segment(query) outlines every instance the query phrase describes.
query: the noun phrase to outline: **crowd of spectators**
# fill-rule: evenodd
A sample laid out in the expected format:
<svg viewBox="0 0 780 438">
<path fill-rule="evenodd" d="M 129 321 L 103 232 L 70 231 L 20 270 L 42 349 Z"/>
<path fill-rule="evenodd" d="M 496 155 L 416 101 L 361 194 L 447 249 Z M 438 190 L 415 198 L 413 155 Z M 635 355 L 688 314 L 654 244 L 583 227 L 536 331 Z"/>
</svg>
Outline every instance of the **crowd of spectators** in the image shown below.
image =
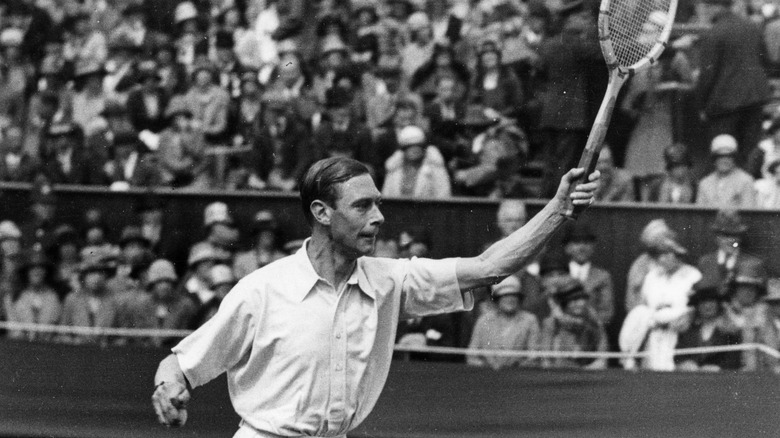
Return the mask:
<svg viewBox="0 0 780 438">
<path fill-rule="evenodd" d="M 207 321 L 231 287 L 250 272 L 297 250 L 302 241 L 286 241 L 284 228 L 269 210 L 258 211 L 250 229 L 240 229 L 225 203 L 215 202 L 204 210 L 202 240 L 192 241 L 168 225 L 158 200 L 147 198 L 134 219 L 113 242 L 101 210 L 89 210 L 79 224 L 59 224 L 52 192 L 60 184 L 95 185 L 117 190 L 164 187 L 194 190 L 267 190 L 295 193 L 299 175 L 312 161 L 329 156 L 350 156 L 368 164 L 384 196 L 433 199 L 454 196 L 503 198 L 496 224 L 505 236 L 526 222 L 524 203 L 514 198 L 549 197 L 563 172 L 576 165 L 608 79 L 595 32 L 598 2 L 587 0 L 393 0 L 49 1 L 11 0 L 0 4 L 0 181 L 32 183 L 32 219 L 24 223 L 0 222 L 0 316 L 13 322 L 99 327 L 193 329 Z M 586 224 L 567 229 L 560 247 L 549 248 L 534 264 L 483 293 L 472 316 L 444 315 L 401 322 L 397 342 L 412 346 L 470 346 L 487 349 L 603 352 L 610 349 L 606 326 L 621 324 L 620 350 L 647 353 L 646 361 L 624 361 L 625 368 L 676 369 L 780 369 L 756 354 L 724 353 L 690 359 L 670 354 L 677 347 L 756 342 L 779 348 L 780 282 L 769 280 L 762 262 L 739 248 L 745 227 L 735 213 L 724 211 L 714 223 L 719 250 L 694 263 L 663 220 L 651 222 L 640 238 L 647 251 L 632 266 L 625 292 L 627 320 L 615 321 L 616 288 L 609 272 L 591 263 L 599 241 Z M 630 80 L 618 104 L 608 142 L 597 160 L 603 183 L 597 196 L 599 201 L 689 203 L 726 208 L 780 208 L 780 117 L 773 111 L 770 79 L 780 74 L 780 11 L 772 1 L 682 0 L 677 21 L 702 24 L 701 32 L 676 36 L 659 62 Z M 424 229 L 412 228 L 377 242 L 378 257 L 425 257 L 434 243 Z M 505 358 L 473 355 L 466 362 L 483 366 L 606 367 L 608 361 L 590 358 Z M 175 339 L 61 335 L 9 329 L 8 336 L 33 340 L 168 345 Z M 414 358 L 457 360 L 453 357 L 420 354 Z M 695 125 L 704 135 L 685 132 Z"/>
<path fill-rule="evenodd" d="M 562 173 L 577 163 L 608 80 L 596 35 L 598 2 L 591 0 L 278 0 L 153 1 L 149 0 L 9 0 L 0 5 L 0 181 L 29 182 L 44 176 L 52 184 L 92 184 L 123 190 L 134 187 L 168 187 L 193 189 L 294 191 L 301 171 L 318 158 L 344 154 L 367 163 L 385 195 L 430 198 L 473 196 L 498 198 L 551 196 Z M 769 78 L 780 72 L 780 11 L 772 1 L 691 0 L 681 2 L 676 21 L 699 25 L 699 32 L 676 34 L 660 61 L 630 80 L 621 97 L 599 166 L 605 177 L 599 200 L 716 204 L 776 208 L 779 189 L 777 127 Z M 714 160 L 716 172 L 704 178 Z"/>
</svg>

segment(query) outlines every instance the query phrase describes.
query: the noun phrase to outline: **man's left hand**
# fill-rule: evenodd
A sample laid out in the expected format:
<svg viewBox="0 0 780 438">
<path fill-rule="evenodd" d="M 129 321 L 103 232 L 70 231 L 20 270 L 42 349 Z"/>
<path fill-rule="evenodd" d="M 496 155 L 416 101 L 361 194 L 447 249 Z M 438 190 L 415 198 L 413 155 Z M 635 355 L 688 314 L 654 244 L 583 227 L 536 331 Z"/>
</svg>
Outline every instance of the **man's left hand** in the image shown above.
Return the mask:
<svg viewBox="0 0 780 438">
<path fill-rule="evenodd" d="M 600 171 L 596 170 L 588 176 L 588 181 L 577 184 L 573 191 L 569 195 L 569 188 L 573 181 L 582 175 L 586 170 L 582 168 L 578 168 L 571 170 L 564 175 L 557 191 L 555 198 L 564 203 L 567 201 L 567 197 L 570 197 L 575 206 L 587 206 L 593 203 L 595 193 L 600 183 Z"/>
</svg>

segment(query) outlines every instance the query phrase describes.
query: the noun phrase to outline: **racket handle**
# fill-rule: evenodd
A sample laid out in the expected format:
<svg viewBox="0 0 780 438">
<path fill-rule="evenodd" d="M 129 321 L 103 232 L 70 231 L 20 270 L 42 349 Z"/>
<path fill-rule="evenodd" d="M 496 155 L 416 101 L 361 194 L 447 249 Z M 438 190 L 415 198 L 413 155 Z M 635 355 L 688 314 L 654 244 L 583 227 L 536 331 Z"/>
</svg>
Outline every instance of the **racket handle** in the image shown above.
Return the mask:
<svg viewBox="0 0 780 438">
<path fill-rule="evenodd" d="M 586 169 L 584 173 L 576 178 L 572 179 L 566 199 L 566 204 L 563 216 L 569 219 L 576 220 L 580 214 L 584 211 L 587 206 L 578 205 L 574 205 L 570 195 L 575 191 L 576 186 L 585 182 L 591 173 L 595 170 L 599 154 L 603 145 L 603 141 L 608 127 L 608 123 L 598 123 L 593 126 L 588 142 L 577 167 Z"/>
</svg>

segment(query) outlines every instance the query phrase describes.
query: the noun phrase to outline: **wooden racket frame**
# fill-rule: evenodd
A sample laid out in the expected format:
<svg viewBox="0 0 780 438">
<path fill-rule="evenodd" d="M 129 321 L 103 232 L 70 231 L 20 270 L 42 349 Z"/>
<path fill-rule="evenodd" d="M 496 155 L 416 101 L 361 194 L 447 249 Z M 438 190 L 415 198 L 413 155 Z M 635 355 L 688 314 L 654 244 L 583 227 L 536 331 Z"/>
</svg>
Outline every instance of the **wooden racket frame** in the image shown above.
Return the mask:
<svg viewBox="0 0 780 438">
<path fill-rule="evenodd" d="M 673 27 L 678 0 L 671 0 L 669 9 L 667 13 L 668 19 L 655 44 L 648 54 L 633 65 L 627 67 L 620 65 L 615 54 L 609 28 L 610 16 L 609 7 L 612 0 L 602 0 L 600 7 L 598 21 L 598 31 L 601 50 L 609 71 L 609 82 L 602 102 L 588 137 L 586 145 L 577 167 L 587 169 L 583 175 L 573 180 L 570 186 L 568 195 L 575 191 L 576 186 L 586 181 L 587 177 L 595 170 L 597 160 L 605 138 L 618 95 L 624 83 L 638 71 L 654 64 L 665 49 Z M 575 206 L 570 196 L 567 196 L 565 209 L 563 215 L 571 219 L 576 219 L 586 206 Z"/>
</svg>

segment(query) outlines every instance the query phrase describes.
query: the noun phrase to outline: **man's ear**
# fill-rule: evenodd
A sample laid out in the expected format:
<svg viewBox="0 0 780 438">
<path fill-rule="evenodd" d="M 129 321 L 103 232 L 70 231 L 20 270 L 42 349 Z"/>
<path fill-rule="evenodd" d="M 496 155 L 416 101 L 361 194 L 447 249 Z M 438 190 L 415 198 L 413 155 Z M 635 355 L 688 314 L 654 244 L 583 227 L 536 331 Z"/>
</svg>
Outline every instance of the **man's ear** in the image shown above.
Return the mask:
<svg viewBox="0 0 780 438">
<path fill-rule="evenodd" d="M 324 202 L 320 200 L 314 200 L 310 205 L 310 210 L 315 220 L 322 225 L 328 226 L 331 224 L 331 220 L 332 208 Z"/>
</svg>

